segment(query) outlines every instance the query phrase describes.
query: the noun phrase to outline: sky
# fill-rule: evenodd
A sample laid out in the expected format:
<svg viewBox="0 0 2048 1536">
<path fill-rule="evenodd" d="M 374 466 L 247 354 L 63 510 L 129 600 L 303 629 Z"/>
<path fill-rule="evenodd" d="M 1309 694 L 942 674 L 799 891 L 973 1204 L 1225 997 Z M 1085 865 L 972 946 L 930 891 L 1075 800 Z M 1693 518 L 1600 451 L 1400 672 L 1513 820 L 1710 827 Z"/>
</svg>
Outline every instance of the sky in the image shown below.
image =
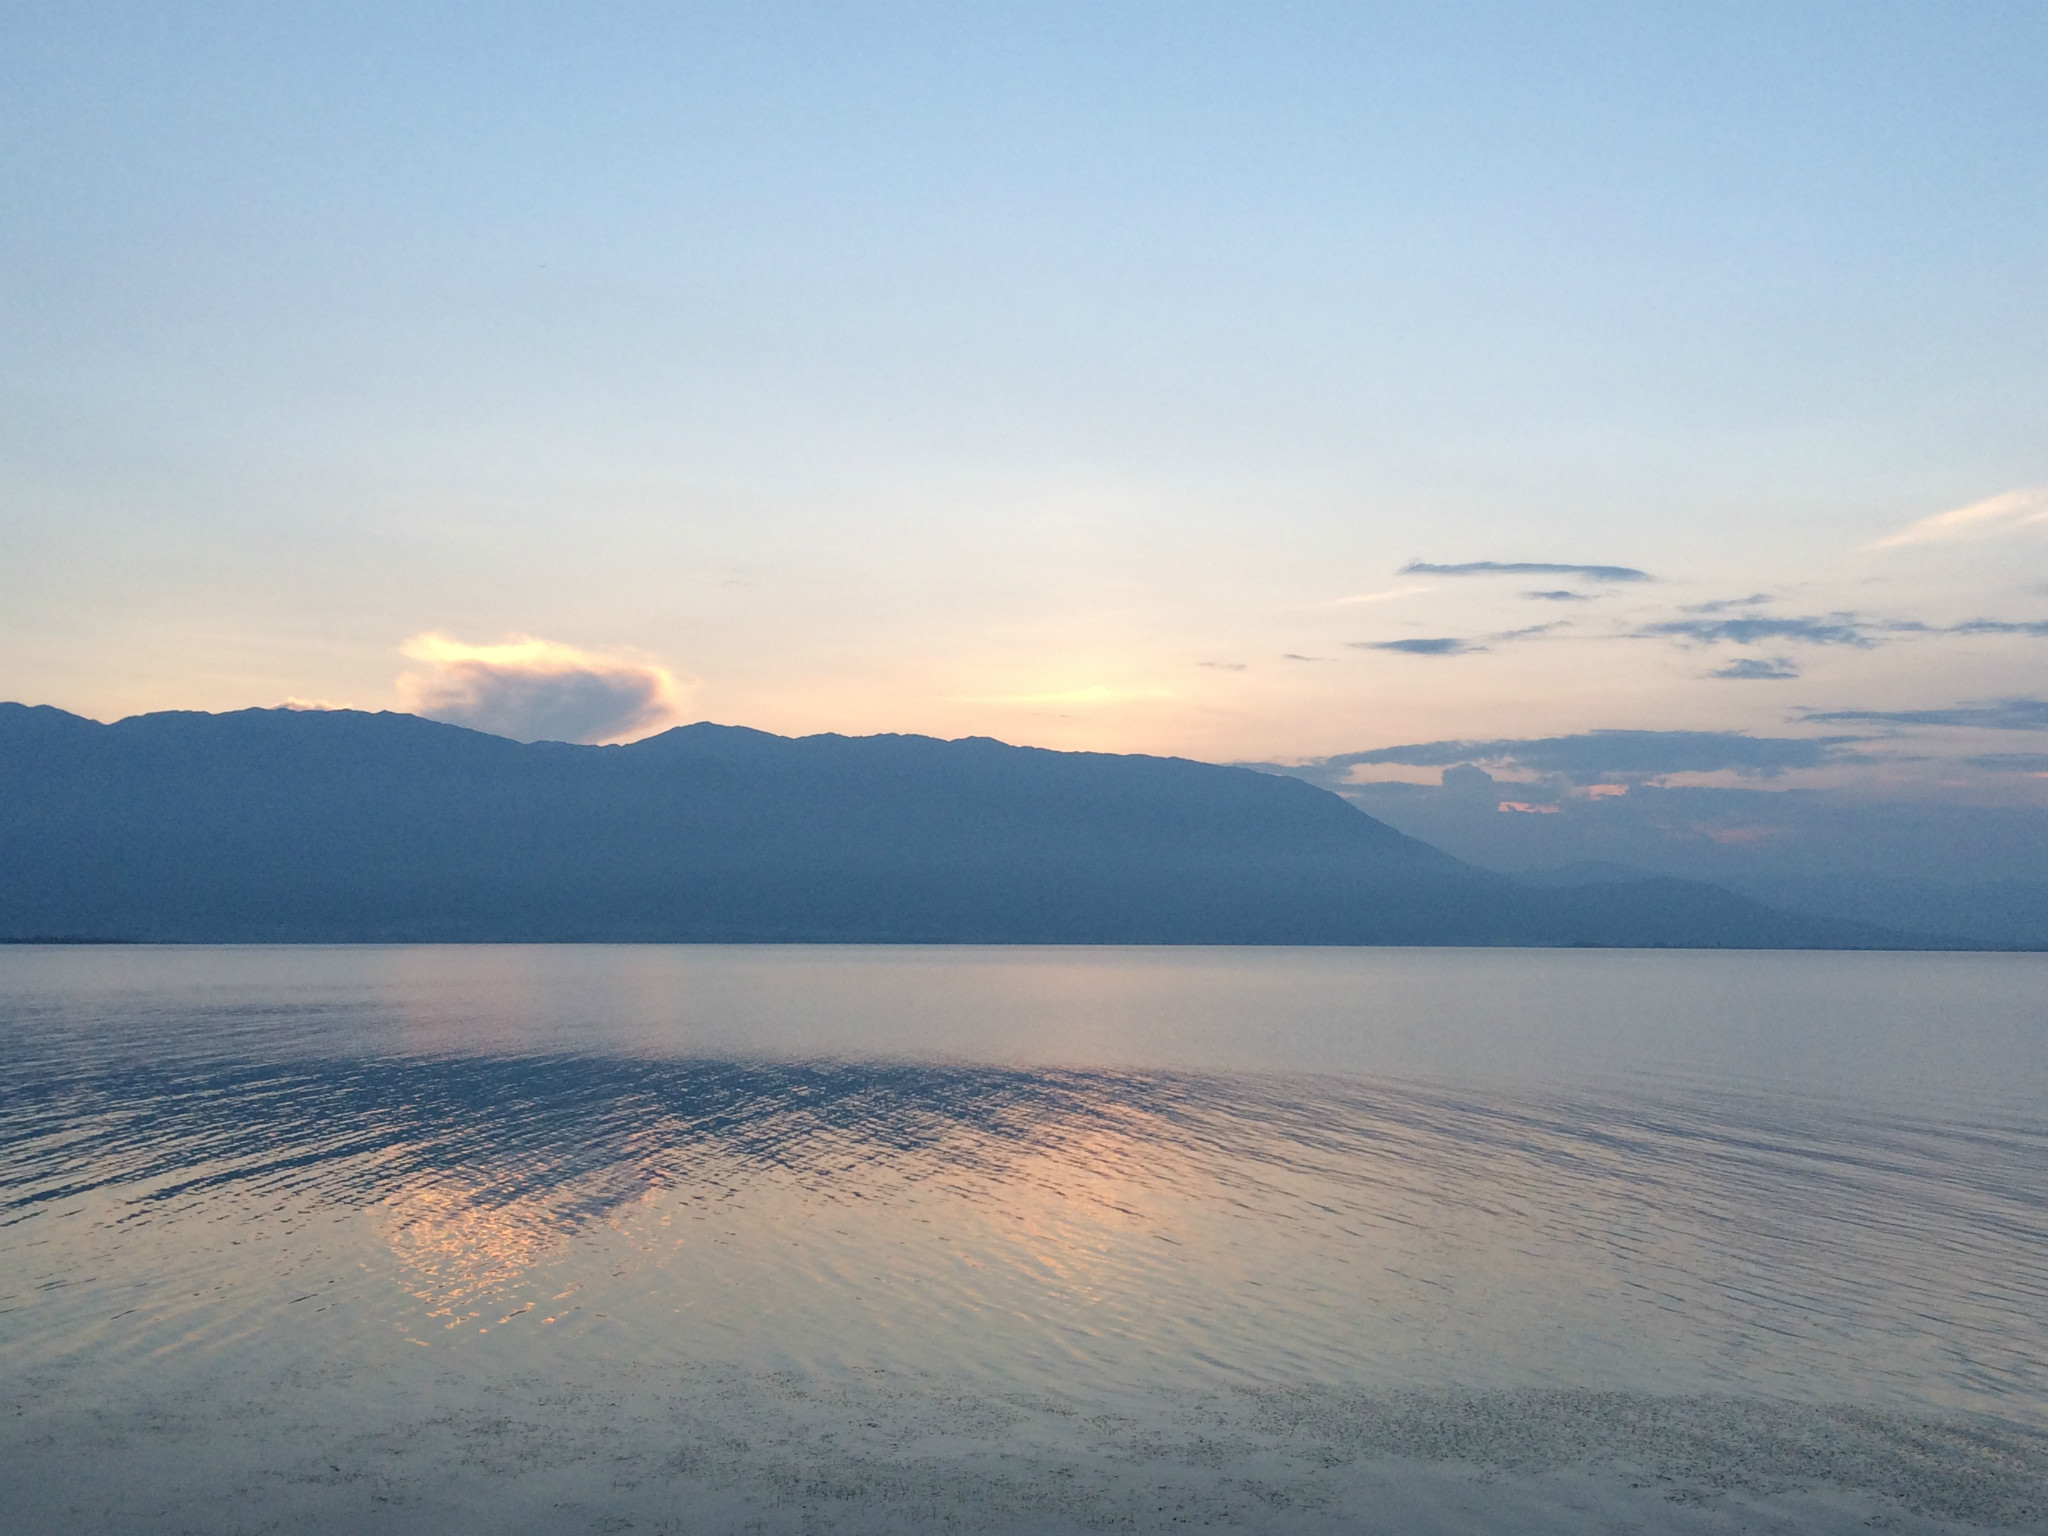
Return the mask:
<svg viewBox="0 0 2048 1536">
<path fill-rule="evenodd" d="M 2048 811 L 2048 252 L 2048 9 L 2036 4 L 1197 4 L 134 5 L 9 3 L 0 19 L 0 696 L 94 716 L 300 702 L 414 710 L 513 736 L 616 741 L 701 717 L 787 733 L 904 731 L 1277 765 L 1384 805 L 1476 765 L 1535 817 L 1662 787 Z"/>
</svg>

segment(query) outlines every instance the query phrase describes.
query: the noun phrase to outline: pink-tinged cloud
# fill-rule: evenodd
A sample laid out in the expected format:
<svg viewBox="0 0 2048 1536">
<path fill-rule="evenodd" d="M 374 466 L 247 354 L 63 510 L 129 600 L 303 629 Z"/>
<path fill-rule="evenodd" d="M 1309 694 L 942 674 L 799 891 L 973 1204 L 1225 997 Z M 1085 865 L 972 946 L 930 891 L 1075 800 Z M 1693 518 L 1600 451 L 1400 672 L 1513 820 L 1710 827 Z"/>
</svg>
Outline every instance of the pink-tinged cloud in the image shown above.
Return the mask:
<svg viewBox="0 0 2048 1536">
<path fill-rule="evenodd" d="M 1898 532 L 1877 541 L 1872 548 L 1883 549 L 1915 544 L 1952 541 L 1994 535 L 2024 527 L 2048 524 L 2048 487 L 2035 486 L 2017 489 L 1921 519 Z"/>
<path fill-rule="evenodd" d="M 658 663 L 630 654 L 593 652 L 531 636 L 515 635 L 497 645 L 471 645 L 442 634 L 424 633 L 406 641 L 400 651 L 415 664 L 397 680 L 406 708 L 421 716 L 517 740 L 601 743 L 636 739 L 675 723 L 687 685 Z"/>
</svg>

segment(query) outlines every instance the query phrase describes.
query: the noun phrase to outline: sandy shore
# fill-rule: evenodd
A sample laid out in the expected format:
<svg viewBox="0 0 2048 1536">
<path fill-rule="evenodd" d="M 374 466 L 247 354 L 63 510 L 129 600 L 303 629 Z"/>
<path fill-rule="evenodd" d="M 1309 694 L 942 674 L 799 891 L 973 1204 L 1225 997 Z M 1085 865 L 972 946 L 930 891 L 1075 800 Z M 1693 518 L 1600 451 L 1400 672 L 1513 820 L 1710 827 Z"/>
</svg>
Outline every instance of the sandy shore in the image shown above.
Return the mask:
<svg viewBox="0 0 2048 1536">
<path fill-rule="evenodd" d="M 1391 1393 L 1274 1389 L 1073 1399 L 995 1394 L 882 1372 L 824 1379 L 708 1366 L 563 1369 L 486 1383 L 445 1367 L 405 1373 L 302 1365 L 272 1376 L 228 1369 L 151 1391 L 146 1370 L 115 1381 L 55 1368 L 9 1384 L 0 1447 L 0 1528 L 13 1533 L 502 1532 L 1160 1532 L 1207 1528 L 1283 1533 L 1871 1532 L 2048 1531 L 2048 1434 L 1998 1420 L 1937 1418 L 1726 1397 L 1661 1397 L 1595 1392 Z"/>
</svg>

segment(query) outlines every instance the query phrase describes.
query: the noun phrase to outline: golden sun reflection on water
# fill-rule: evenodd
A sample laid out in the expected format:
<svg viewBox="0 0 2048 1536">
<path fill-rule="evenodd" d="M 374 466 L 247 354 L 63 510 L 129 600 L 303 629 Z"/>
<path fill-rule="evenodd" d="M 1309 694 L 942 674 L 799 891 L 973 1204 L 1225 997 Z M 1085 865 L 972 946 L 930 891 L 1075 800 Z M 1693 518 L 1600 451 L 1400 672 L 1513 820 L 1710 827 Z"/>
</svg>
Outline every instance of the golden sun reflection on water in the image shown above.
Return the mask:
<svg viewBox="0 0 2048 1536">
<path fill-rule="evenodd" d="M 1200 1392 L 1306 1382 L 1738 1392 L 2039 1416 L 2048 1375 L 2040 957 L 1373 956 L 670 951 L 666 949 L 252 954 L 97 957 L 62 1007 L 23 992 L 0 1063 L 1 1363 L 99 1359 L 125 1379 L 316 1347 L 324 1381 L 418 1358 L 424 1382 L 509 1381 L 618 1365 L 689 1372 L 904 1373 L 1039 1394 L 1157 1382 Z"/>
<path fill-rule="evenodd" d="M 537 1197 L 498 1197 L 483 1185 L 436 1182 L 398 1190 L 381 1202 L 376 1215 L 379 1236 L 395 1258 L 399 1281 L 424 1308 L 424 1320 L 445 1330 L 474 1324 L 480 1331 L 536 1309 L 546 1288 L 534 1272 L 563 1258 L 568 1236 L 559 1214 Z M 578 1287 L 546 1298 L 560 1301 Z"/>
</svg>

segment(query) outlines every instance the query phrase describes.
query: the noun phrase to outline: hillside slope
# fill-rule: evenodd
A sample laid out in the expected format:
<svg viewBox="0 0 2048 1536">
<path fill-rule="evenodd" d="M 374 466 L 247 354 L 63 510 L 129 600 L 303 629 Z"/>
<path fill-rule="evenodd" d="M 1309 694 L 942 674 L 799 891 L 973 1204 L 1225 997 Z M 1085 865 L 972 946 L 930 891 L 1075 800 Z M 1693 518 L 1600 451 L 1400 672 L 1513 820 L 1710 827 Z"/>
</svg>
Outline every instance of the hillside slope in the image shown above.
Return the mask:
<svg viewBox="0 0 2048 1536">
<path fill-rule="evenodd" d="M 1888 947 L 1913 941 L 1856 924 L 1786 915 L 1716 888 L 1678 882 L 1543 892 L 1473 868 L 1296 779 L 1175 759 L 1062 752 L 909 736 L 783 738 L 742 728 L 695 724 L 625 747 L 525 744 L 404 715 L 273 710 L 145 715 L 104 726 L 51 708 L 0 704 L 0 937 L 199 941 L 731 941 L 1652 945 L 1766 947 Z"/>
</svg>

